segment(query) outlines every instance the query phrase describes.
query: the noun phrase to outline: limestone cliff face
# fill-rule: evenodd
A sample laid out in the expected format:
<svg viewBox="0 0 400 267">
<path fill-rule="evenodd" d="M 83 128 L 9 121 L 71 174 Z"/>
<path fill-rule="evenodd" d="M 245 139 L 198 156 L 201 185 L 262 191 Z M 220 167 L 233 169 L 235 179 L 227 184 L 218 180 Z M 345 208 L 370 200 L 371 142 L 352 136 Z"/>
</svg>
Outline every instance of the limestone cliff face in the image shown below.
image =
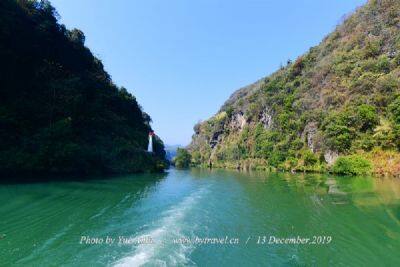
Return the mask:
<svg viewBox="0 0 400 267">
<path fill-rule="evenodd" d="M 381 126 L 380 121 L 392 121 L 390 126 L 394 133 L 397 126 L 394 121 L 391 107 L 400 93 L 400 1 L 392 0 L 370 0 L 366 5 L 360 8 L 340 25 L 317 46 L 312 48 L 305 54 L 273 74 L 233 93 L 215 116 L 195 126 L 195 133 L 189 149 L 196 163 L 217 162 L 224 164 L 254 159 L 269 165 L 287 168 L 307 168 L 314 164 L 331 165 L 340 154 L 350 154 L 360 150 L 367 151 L 377 146 L 398 149 L 399 144 L 389 135 L 385 141 L 375 139 Z"/>
</svg>

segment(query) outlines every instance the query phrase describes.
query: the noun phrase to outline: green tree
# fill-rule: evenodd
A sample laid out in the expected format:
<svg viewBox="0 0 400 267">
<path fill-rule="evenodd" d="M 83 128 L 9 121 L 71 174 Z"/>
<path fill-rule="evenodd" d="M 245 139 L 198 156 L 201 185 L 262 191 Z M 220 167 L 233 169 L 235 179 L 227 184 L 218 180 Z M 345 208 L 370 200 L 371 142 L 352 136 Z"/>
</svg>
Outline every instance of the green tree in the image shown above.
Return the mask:
<svg viewBox="0 0 400 267">
<path fill-rule="evenodd" d="M 390 104 L 389 109 L 389 110 L 391 113 L 393 121 L 397 124 L 400 124 L 400 96 L 399 96 Z"/>
<path fill-rule="evenodd" d="M 352 141 L 354 138 L 354 129 L 348 126 L 347 118 L 345 114 L 339 113 L 333 113 L 326 118 L 323 125 L 323 129 L 327 140 L 327 145 L 332 148 L 341 152 L 347 151 L 351 147 Z"/>
<path fill-rule="evenodd" d="M 364 131 L 371 130 L 376 126 L 379 124 L 379 117 L 377 113 L 376 108 L 370 105 L 366 104 L 362 104 L 356 108 L 356 113 L 357 115 L 356 122 L 360 130 L 360 131 Z"/>
<path fill-rule="evenodd" d="M 318 161 L 318 158 L 312 151 L 308 150 L 304 153 L 304 165 L 307 166 L 311 166 L 315 165 Z"/>
<path fill-rule="evenodd" d="M 374 132 L 373 137 L 377 144 L 383 148 L 389 149 L 395 147 L 395 141 L 396 137 L 391 124 L 390 121 L 382 118 L 379 126 L 377 126 L 374 130 Z"/>
<path fill-rule="evenodd" d="M 393 123 L 393 130 L 394 142 L 398 149 L 399 151 L 400 149 L 400 96 L 399 96 L 390 104 L 389 109 Z"/>
<path fill-rule="evenodd" d="M 175 158 L 173 160 L 174 165 L 178 168 L 186 168 L 190 167 L 191 161 L 191 155 L 187 150 L 182 148 L 178 148 L 177 150 L 177 154 Z"/>
</svg>

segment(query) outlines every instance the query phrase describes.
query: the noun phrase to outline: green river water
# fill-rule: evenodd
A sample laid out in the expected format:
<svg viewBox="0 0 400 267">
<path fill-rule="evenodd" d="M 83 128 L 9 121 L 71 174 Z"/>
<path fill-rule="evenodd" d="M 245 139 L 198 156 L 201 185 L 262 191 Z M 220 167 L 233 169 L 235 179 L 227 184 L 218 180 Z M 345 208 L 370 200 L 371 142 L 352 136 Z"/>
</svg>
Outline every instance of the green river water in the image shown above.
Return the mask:
<svg viewBox="0 0 400 267">
<path fill-rule="evenodd" d="M 195 169 L 183 171 L 173 169 L 164 174 L 149 174 L 122 176 L 109 179 L 95 179 L 83 182 L 72 181 L 23 184 L 0 184 L 0 266 L 262 266 L 400 266 L 400 181 L 391 179 L 336 177 L 325 175 L 270 173 L 243 173 L 218 170 L 212 171 Z"/>
</svg>

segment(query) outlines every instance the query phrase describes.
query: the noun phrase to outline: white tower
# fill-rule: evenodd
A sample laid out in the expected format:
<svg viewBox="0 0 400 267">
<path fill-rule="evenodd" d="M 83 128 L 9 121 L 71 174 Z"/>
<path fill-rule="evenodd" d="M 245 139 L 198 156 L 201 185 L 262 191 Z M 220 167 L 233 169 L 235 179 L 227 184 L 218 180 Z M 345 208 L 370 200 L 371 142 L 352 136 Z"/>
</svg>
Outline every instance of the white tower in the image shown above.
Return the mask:
<svg viewBox="0 0 400 267">
<path fill-rule="evenodd" d="M 152 130 L 149 134 L 149 138 L 148 151 L 149 153 L 153 153 L 153 139 L 154 133 Z"/>
</svg>

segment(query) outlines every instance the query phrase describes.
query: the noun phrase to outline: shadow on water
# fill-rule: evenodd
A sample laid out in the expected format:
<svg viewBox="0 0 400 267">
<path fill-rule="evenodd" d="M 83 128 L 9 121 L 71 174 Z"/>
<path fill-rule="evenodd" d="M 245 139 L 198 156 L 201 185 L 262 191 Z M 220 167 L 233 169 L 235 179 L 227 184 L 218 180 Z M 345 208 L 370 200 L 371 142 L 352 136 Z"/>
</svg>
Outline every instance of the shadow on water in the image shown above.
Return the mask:
<svg viewBox="0 0 400 267">
<path fill-rule="evenodd" d="M 30 184 L 52 182 L 84 182 L 104 180 L 108 180 L 119 179 L 122 177 L 139 177 L 144 176 L 148 177 L 150 176 L 156 179 L 161 179 L 167 176 L 168 172 L 159 172 L 155 173 L 143 173 L 121 174 L 103 174 L 81 175 L 77 174 L 73 175 L 51 174 L 35 175 L 37 174 L 26 174 L 14 175 L 0 174 L 0 185 L 25 184 Z"/>
</svg>

